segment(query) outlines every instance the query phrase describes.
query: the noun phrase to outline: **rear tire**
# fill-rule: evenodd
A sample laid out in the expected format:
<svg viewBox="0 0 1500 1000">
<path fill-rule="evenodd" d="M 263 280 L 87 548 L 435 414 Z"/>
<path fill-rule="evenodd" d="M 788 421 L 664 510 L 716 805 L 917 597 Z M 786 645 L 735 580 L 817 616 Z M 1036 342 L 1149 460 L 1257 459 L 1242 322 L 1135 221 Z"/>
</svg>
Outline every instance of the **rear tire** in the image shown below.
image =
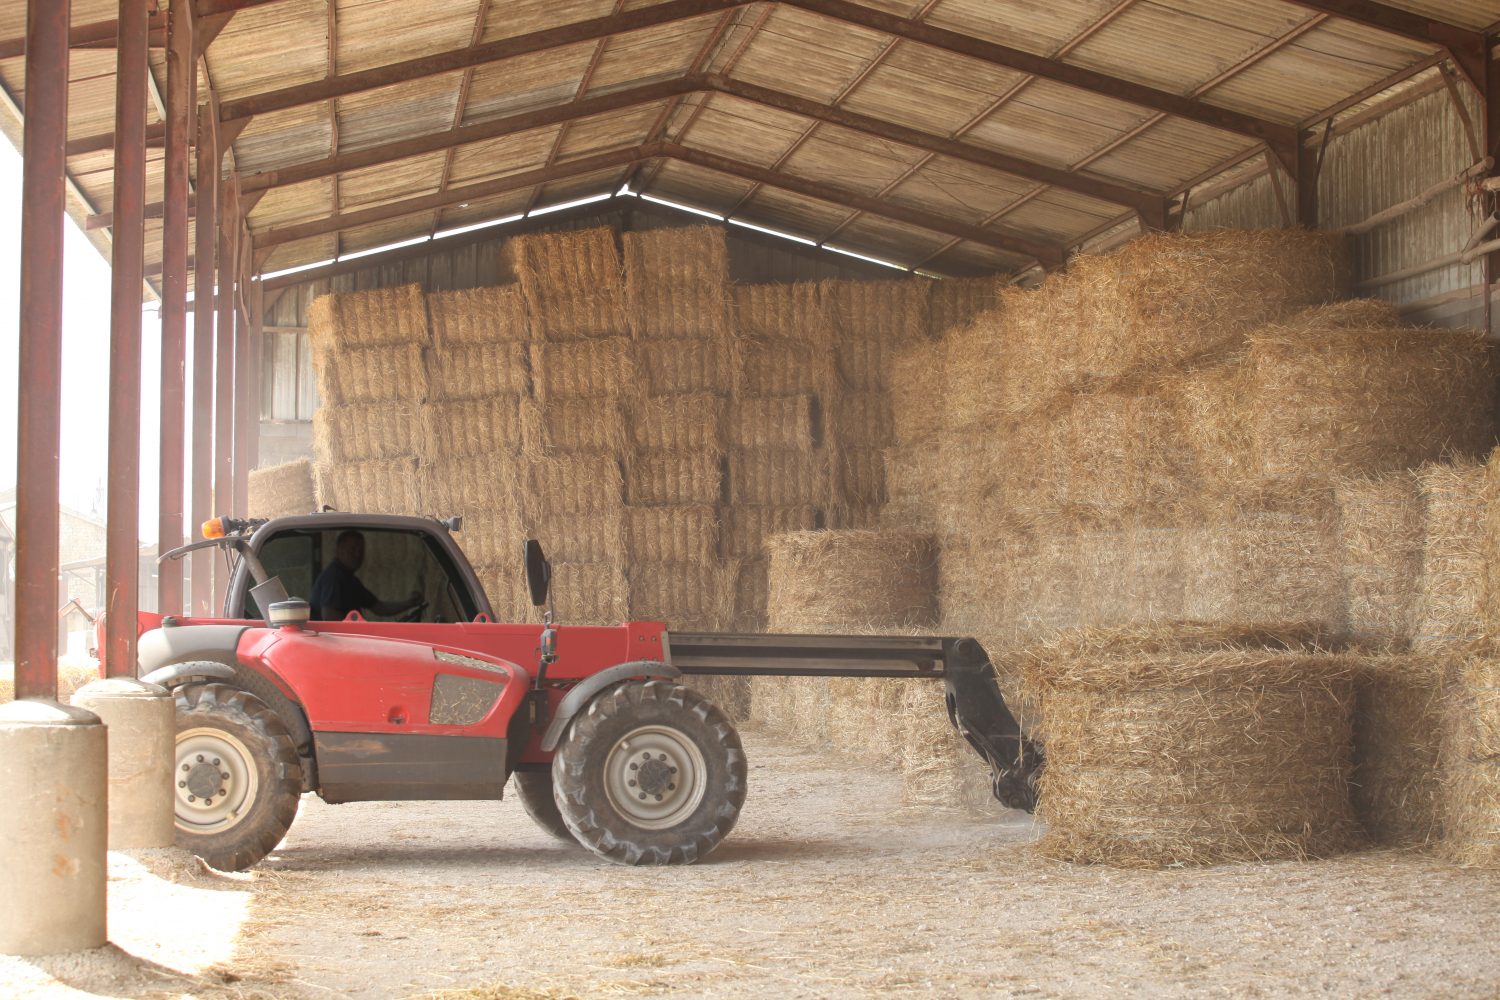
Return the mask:
<svg viewBox="0 0 1500 1000">
<path fill-rule="evenodd" d="M 709 854 L 734 827 L 746 795 L 747 767 L 739 735 L 722 712 L 696 692 L 676 683 L 655 680 L 620 684 L 599 694 L 576 718 L 554 757 L 552 776 L 560 815 L 578 842 L 603 858 L 626 865 L 690 864 Z"/>
<path fill-rule="evenodd" d="M 557 839 L 576 846 L 577 842 L 563 820 L 555 799 L 552 774 L 548 771 L 518 771 L 513 774 L 514 784 L 522 805 L 528 815 L 539 827 Z"/>
<path fill-rule="evenodd" d="M 296 815 L 302 780 L 300 763 L 291 738 L 278 716 L 250 692 L 222 683 L 192 683 L 175 689 L 177 731 L 174 769 L 176 828 L 175 843 L 221 871 L 237 871 L 251 867 L 279 845 Z"/>
</svg>

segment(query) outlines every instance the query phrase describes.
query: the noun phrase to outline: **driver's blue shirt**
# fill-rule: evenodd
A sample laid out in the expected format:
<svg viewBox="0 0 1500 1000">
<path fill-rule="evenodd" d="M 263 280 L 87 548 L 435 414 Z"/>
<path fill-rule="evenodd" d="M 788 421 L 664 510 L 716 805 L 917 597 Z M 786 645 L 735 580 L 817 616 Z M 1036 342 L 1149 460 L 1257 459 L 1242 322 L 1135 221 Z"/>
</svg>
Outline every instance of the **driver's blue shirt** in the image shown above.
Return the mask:
<svg viewBox="0 0 1500 1000">
<path fill-rule="evenodd" d="M 310 600 L 312 615 L 315 620 L 337 621 L 342 619 L 351 611 L 369 608 L 378 603 L 378 598 L 360 582 L 355 573 L 336 558 L 320 573 L 312 588 Z"/>
</svg>

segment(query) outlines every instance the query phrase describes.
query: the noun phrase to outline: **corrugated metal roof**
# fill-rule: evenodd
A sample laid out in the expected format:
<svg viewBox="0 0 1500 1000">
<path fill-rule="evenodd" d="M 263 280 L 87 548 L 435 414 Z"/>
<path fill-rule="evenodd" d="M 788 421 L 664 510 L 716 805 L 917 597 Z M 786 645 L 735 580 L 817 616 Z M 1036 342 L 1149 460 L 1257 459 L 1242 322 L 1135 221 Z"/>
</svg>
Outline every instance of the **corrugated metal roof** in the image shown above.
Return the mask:
<svg viewBox="0 0 1500 1000">
<path fill-rule="evenodd" d="M 866 0 L 856 7 L 836 0 L 742 3 L 681 0 L 458 0 L 431 5 L 396 0 L 235 0 L 239 8 L 203 57 L 216 98 L 224 104 L 288 90 L 275 109 L 253 115 L 233 142 L 229 166 L 244 174 L 274 171 L 364 149 L 380 151 L 381 162 L 300 183 L 272 184 L 248 214 L 263 270 L 285 268 L 564 200 L 630 187 L 877 257 L 959 271 L 1026 266 L 1007 232 L 1070 248 L 1130 210 L 1089 184 L 1106 180 L 1164 197 L 1253 153 L 1260 142 L 1232 112 L 1282 126 L 1303 123 L 1434 60 L 1438 47 L 1282 0 Z M 114 53 L 106 48 L 73 50 L 69 139 L 105 136 L 112 129 Z M 648 93 L 576 119 L 563 112 L 508 134 L 419 152 L 390 144 L 670 81 L 682 81 L 679 94 Z M 316 101 L 299 97 L 299 87 L 510 38 L 509 55 Z M 1476 31 L 1500 21 L 1500 0 L 1387 0 L 1387 5 Z M 113 161 L 107 149 L 70 156 L 70 176 L 96 211 L 108 211 Z M 391 208 L 331 232 L 274 244 L 266 234 L 380 206 Z M 1129 92 L 1132 83 L 1199 102 L 1201 113 L 1167 113 Z M 614 34 L 586 29 L 596 19 L 665 11 L 674 17 Z M 73 20 L 80 25 L 115 17 L 114 0 L 73 0 Z M 0 59 L 0 83 L 16 103 L 25 101 L 24 65 Z M 682 162 L 661 141 L 735 161 L 736 167 Z M 0 9 L 0 38 L 24 34 L 23 5 Z M 748 98 L 715 92 L 717 77 L 776 91 Z M 1053 60 L 1032 75 L 1023 59 L 983 48 L 987 45 Z M 998 246 L 950 235 L 964 225 L 982 227 Z M 547 170 L 525 188 L 506 190 L 505 177 Z M 963 142 L 972 152 L 958 157 L 923 136 Z M 533 33 L 571 27 L 571 34 L 542 47 Z M 160 191 L 161 153 L 152 151 L 148 184 Z M 1077 180 L 1046 184 L 1044 169 L 1071 171 Z M 155 51 L 152 71 L 164 85 L 164 62 Z M 1030 163 L 1001 169 L 998 153 Z M 858 197 L 878 200 L 857 212 L 847 201 Z M 1082 70 L 1121 81 L 1103 87 Z M 909 18 L 894 28 L 869 17 Z M 448 193 L 488 182 L 489 191 Z M 868 209 L 889 205 L 901 220 Z M 612 153 L 605 166 L 586 160 Z"/>
</svg>

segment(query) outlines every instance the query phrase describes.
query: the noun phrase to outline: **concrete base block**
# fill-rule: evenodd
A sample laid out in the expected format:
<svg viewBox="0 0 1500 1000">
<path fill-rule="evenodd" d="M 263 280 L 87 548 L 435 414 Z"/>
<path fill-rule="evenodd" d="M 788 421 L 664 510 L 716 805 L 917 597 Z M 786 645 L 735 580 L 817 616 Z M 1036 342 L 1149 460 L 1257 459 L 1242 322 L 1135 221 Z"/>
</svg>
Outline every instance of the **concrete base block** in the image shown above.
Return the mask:
<svg viewBox="0 0 1500 1000">
<path fill-rule="evenodd" d="M 173 767 L 175 735 L 175 701 L 165 688 L 124 676 L 92 682 L 75 693 L 71 703 L 96 714 L 109 729 L 108 794 L 108 845 L 111 850 L 170 847 L 174 841 Z"/>
<path fill-rule="evenodd" d="M 107 730 L 96 715 L 86 710 L 49 701 L 25 700 L 0 705 L 0 880 L 0 953 L 25 956 L 94 949 L 106 942 L 107 820 Z"/>
</svg>

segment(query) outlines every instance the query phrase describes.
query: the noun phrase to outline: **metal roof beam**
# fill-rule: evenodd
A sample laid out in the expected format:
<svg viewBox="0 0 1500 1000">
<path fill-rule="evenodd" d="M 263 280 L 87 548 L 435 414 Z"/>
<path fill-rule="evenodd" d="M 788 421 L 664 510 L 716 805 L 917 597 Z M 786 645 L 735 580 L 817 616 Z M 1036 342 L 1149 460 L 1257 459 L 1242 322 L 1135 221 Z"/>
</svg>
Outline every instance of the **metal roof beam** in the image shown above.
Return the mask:
<svg viewBox="0 0 1500 1000">
<path fill-rule="evenodd" d="M 1472 84 L 1482 93 L 1484 87 L 1486 52 L 1484 33 L 1372 0 L 1288 0 L 1303 7 L 1413 40 L 1444 48 Z"/>
<path fill-rule="evenodd" d="M 744 6 L 752 0 L 667 0 L 667 2 L 618 14 L 612 14 L 474 46 L 442 52 L 356 72 L 335 75 L 319 81 L 246 97 L 222 104 L 221 117 L 226 121 L 313 103 L 435 75 L 620 34 Z"/>
<path fill-rule="evenodd" d="M 1297 133 L 1295 128 L 1075 65 L 895 15 L 844 0 L 781 0 L 782 5 L 913 41 L 948 52 L 1005 67 L 1224 130 L 1258 139 L 1266 143 L 1284 163 L 1295 165 Z"/>
<path fill-rule="evenodd" d="M 112 48 L 116 46 L 119 28 L 118 20 L 104 20 L 71 27 L 69 34 L 69 48 Z M 166 43 L 166 14 L 162 12 L 151 16 L 148 25 L 148 44 L 155 48 L 164 48 Z M 21 36 L 0 41 L 0 59 L 20 58 L 25 53 L 25 37 Z"/>
<path fill-rule="evenodd" d="M 1015 231 L 987 228 L 871 197 L 843 188 L 751 165 L 712 153 L 664 142 L 659 144 L 656 154 L 767 186 L 861 211 L 1008 252 L 1032 257 L 1046 266 L 1060 266 L 1065 260 L 1064 249 Z"/>
<path fill-rule="evenodd" d="M 266 230 L 253 240 L 258 251 L 302 239 L 422 213 L 602 170 L 663 156 L 824 201 L 858 209 L 893 220 L 1039 260 L 1052 267 L 1063 262 L 1063 249 L 1015 232 L 990 229 L 900 205 L 884 202 L 849 190 L 752 166 L 729 158 L 668 143 L 653 143 L 516 173 L 509 176 L 312 221 Z"/>
</svg>

